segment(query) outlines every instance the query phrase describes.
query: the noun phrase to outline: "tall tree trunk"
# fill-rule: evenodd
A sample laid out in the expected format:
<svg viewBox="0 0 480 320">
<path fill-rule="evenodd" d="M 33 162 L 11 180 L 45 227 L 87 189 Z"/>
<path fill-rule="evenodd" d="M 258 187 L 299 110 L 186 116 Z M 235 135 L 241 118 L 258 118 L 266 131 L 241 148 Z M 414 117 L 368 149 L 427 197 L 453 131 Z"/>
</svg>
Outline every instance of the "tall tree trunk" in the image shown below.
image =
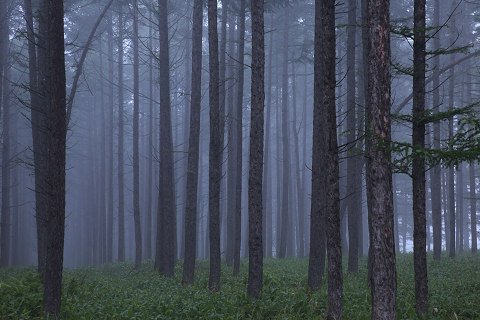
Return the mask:
<svg viewBox="0 0 480 320">
<path fill-rule="evenodd" d="M 209 50 L 209 62 L 210 78 L 209 87 L 210 109 L 210 136 L 209 159 L 209 230 L 210 252 L 210 263 L 209 286 L 210 290 L 216 293 L 220 288 L 220 274 L 221 264 L 220 241 L 220 190 L 222 170 L 222 150 L 223 146 L 221 137 L 223 129 L 221 125 L 221 113 L 219 97 L 219 63 L 217 17 L 217 1 L 213 0 L 208 0 L 208 28 Z"/>
<path fill-rule="evenodd" d="M 235 180 L 236 184 L 235 191 L 235 196 L 234 227 L 234 261 L 233 274 L 238 276 L 240 269 L 240 260 L 242 233 L 242 187 L 243 137 L 243 105 L 244 83 L 245 37 L 245 20 L 246 0 L 241 0 L 240 14 L 239 19 L 239 29 L 238 66 L 238 83 L 236 107 L 235 119 L 236 123 L 236 133 L 235 135 L 237 140 L 236 149 L 236 168 L 235 170 L 237 175 Z"/>
<path fill-rule="evenodd" d="M 312 175 L 311 198 L 310 250 L 308 276 L 308 285 L 310 290 L 319 290 L 323 278 L 326 252 L 326 213 L 325 209 L 326 195 L 325 177 L 324 167 L 326 160 L 323 153 L 326 147 L 322 129 L 322 119 L 325 115 L 323 107 L 323 100 L 322 96 L 324 88 L 323 79 L 324 66 L 322 46 L 324 38 L 324 29 L 322 25 L 323 10 L 321 1 L 317 0 L 315 3 L 315 35 L 314 84 L 313 134 L 312 157 Z"/>
<path fill-rule="evenodd" d="M 8 35 L 8 19 L 6 16 L 6 22 L 1 22 L 0 29 L 1 33 L 0 36 L 4 42 L 0 47 L 0 69 L 0 76 L 1 80 L 0 93 L 0 108 L 2 108 L 2 118 L 3 122 L 2 139 L 2 163 L 1 173 L 2 177 L 1 186 L 1 209 L 0 232 L 0 267 L 6 267 L 10 265 L 11 235 L 12 231 L 11 224 L 11 180 L 11 156 L 10 152 L 11 142 L 11 131 L 10 126 L 12 115 L 10 109 L 11 102 L 10 99 L 10 92 L 11 88 L 9 84 L 9 76 L 10 70 L 7 45 Z"/>
<path fill-rule="evenodd" d="M 118 103 L 118 173 L 117 171 L 118 179 L 118 243 L 118 255 L 117 259 L 121 262 L 125 261 L 125 237 L 124 198 L 124 108 L 123 67 L 124 51 L 123 47 L 124 33 L 124 28 L 123 5 L 119 4 L 118 39 Z"/>
<path fill-rule="evenodd" d="M 114 195 L 113 179 L 114 171 L 114 108 L 115 110 L 114 101 L 114 64 L 113 41 L 113 15 L 111 15 L 108 21 L 107 26 L 108 69 L 108 76 L 109 82 L 108 91 L 108 109 L 109 113 L 108 122 L 108 163 L 107 182 L 108 186 L 107 205 L 108 209 L 107 210 L 107 257 L 106 259 L 110 264 L 113 260 L 113 237 L 114 203 L 113 199 Z"/>
<path fill-rule="evenodd" d="M 347 190 L 346 195 L 347 199 L 348 225 L 348 240 L 349 244 L 348 257 L 348 271 L 352 273 L 358 272 L 359 241 L 358 230 L 359 210 L 361 214 L 361 206 L 357 207 L 355 195 L 360 192 L 356 185 L 358 171 L 356 162 L 359 161 L 355 146 L 357 145 L 356 138 L 356 81 L 355 77 L 356 69 L 356 22 L 357 0 L 349 0 L 348 5 L 347 43 L 347 111 L 347 144 L 349 145 L 347 155 Z"/>
<path fill-rule="evenodd" d="M 138 0 L 134 0 L 133 3 L 133 39 L 132 37 L 134 56 L 133 61 L 133 75 L 134 79 L 133 90 L 134 107 L 133 114 L 133 192 L 133 198 L 135 241 L 135 268 L 139 268 L 142 260 L 142 241 L 141 228 L 140 205 L 140 187 L 139 144 L 139 103 L 140 105 L 139 98 L 140 93 L 139 86 L 139 41 Z"/>
<path fill-rule="evenodd" d="M 463 165 L 461 162 L 457 167 L 456 182 L 457 190 L 456 197 L 457 224 L 458 228 L 457 229 L 457 235 L 458 233 L 457 242 L 458 250 L 460 253 L 463 252 L 464 234 L 464 188 L 463 169 Z"/>
<path fill-rule="evenodd" d="M 197 202 L 199 166 L 200 128 L 201 94 L 202 56 L 202 44 L 203 0 L 194 0 L 193 16 L 192 37 L 192 64 L 190 121 L 188 162 L 187 173 L 185 223 L 185 253 L 182 283 L 186 284 L 192 284 L 194 279 L 197 239 Z"/>
<path fill-rule="evenodd" d="M 370 185 L 369 221 L 370 241 L 371 290 L 372 296 L 372 319 L 396 319 L 396 281 L 394 223 L 392 186 L 391 155 L 388 149 L 382 146 L 391 140 L 391 122 L 390 117 L 391 95 L 391 67 L 389 0 L 367 0 L 368 38 L 368 70 L 367 79 L 368 87 L 366 99 L 368 107 L 367 136 L 369 140 L 367 147 L 367 181 Z"/>
<path fill-rule="evenodd" d="M 160 134 L 159 136 L 160 166 L 157 231 L 155 267 L 160 273 L 168 277 L 173 277 L 176 252 L 175 247 L 176 238 L 175 211 L 174 161 L 173 156 L 172 126 L 171 113 L 170 90 L 170 66 L 167 0 L 159 0 L 159 29 L 160 51 L 159 55 L 160 73 Z"/>
<path fill-rule="evenodd" d="M 428 312 L 428 286 L 426 252 L 426 209 L 425 204 L 426 200 L 425 195 L 425 158 L 420 154 L 414 154 L 412 169 L 413 211 L 414 230 L 413 234 L 414 242 L 414 262 L 416 309 L 417 314 L 420 318 Z M 413 79 L 413 124 L 412 145 L 415 150 L 423 150 L 425 147 L 425 124 L 424 120 L 425 114 L 425 74 L 426 40 L 425 38 L 426 26 L 425 0 L 414 0 L 414 43 L 413 62 L 414 66 Z"/>
<path fill-rule="evenodd" d="M 257 299 L 260 295 L 263 284 L 263 259 L 262 230 L 262 217 L 263 213 L 262 204 L 262 185 L 263 163 L 264 141 L 264 104 L 265 96 L 264 83 L 265 61 L 264 24 L 264 1 L 259 1 L 251 0 L 252 18 L 252 71 L 251 94 L 252 99 L 251 106 L 251 115 L 249 177 L 248 189 L 249 207 L 249 268 L 248 285 L 247 289 L 248 295 Z"/>
<path fill-rule="evenodd" d="M 431 171 L 430 177 L 431 185 L 432 216 L 433 238 L 433 260 L 440 260 L 442 248 L 442 226 L 441 217 L 442 213 L 441 200 L 441 167 L 437 164 Z M 440 84 L 440 76 L 439 72 L 440 66 L 440 55 L 435 55 L 432 59 L 433 61 L 432 88 L 432 108 L 436 114 L 440 111 L 440 94 L 439 90 Z M 435 122 L 433 125 L 433 149 L 440 149 L 440 122 Z M 436 28 L 440 26 L 440 0 L 434 0 L 434 9 L 433 24 Z M 433 46 L 432 50 L 439 50 L 441 46 L 440 34 L 433 38 Z"/>
<path fill-rule="evenodd" d="M 42 44 L 42 52 L 40 61 L 41 69 L 40 83 L 45 121 L 42 127 L 45 133 L 45 147 L 48 152 L 45 170 L 41 176 L 44 180 L 43 185 L 49 186 L 49 190 L 44 195 L 46 202 L 46 257 L 44 285 L 44 311 L 46 317 L 57 318 L 60 312 L 63 264 L 65 222 L 65 177 L 66 155 L 66 135 L 67 131 L 66 118 L 66 92 L 64 30 L 64 14 L 63 1 L 53 0 L 44 0 L 40 9 L 39 30 L 39 39 Z"/>
<path fill-rule="evenodd" d="M 289 95 L 288 90 L 289 86 L 288 63 L 289 52 L 288 48 L 289 40 L 289 9 L 287 7 L 284 11 L 283 40 L 283 55 L 282 88 L 282 157 L 282 192 L 281 215 L 281 230 L 280 235 L 279 258 L 285 258 L 287 255 L 288 227 L 291 227 L 289 210 L 290 168 L 289 132 L 288 127 L 288 107 Z M 292 254 L 289 251 L 288 254 Z"/>
<path fill-rule="evenodd" d="M 471 226 L 471 250 L 473 254 L 476 254 L 477 250 L 477 207 L 476 190 L 476 186 L 475 167 L 474 163 L 470 163 L 469 168 L 469 175 L 470 183 L 469 181 L 470 195 L 470 212 L 471 218 L 470 216 L 471 222 L 470 220 Z"/>
</svg>

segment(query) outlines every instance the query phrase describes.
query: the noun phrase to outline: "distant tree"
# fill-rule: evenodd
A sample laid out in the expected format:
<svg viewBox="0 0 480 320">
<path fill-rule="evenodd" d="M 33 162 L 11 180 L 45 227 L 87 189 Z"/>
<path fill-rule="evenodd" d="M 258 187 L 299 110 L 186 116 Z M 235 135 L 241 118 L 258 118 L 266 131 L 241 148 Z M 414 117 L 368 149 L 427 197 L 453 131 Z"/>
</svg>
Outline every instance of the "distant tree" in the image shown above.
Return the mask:
<svg viewBox="0 0 480 320">
<path fill-rule="evenodd" d="M 365 0 L 367 24 L 367 49 L 368 55 L 366 60 L 367 66 L 367 80 L 368 86 L 366 98 L 366 105 L 368 105 L 367 122 L 367 175 L 366 180 L 369 185 L 369 221 L 370 241 L 369 258 L 372 301 L 372 319 L 396 319 L 396 278 L 395 255 L 394 222 L 392 184 L 391 152 L 385 146 L 391 139 L 391 121 L 390 117 L 391 95 L 391 78 L 390 67 L 391 61 L 390 38 L 390 23 L 389 0 Z"/>
<path fill-rule="evenodd" d="M 249 296 L 256 298 L 260 296 L 263 283 L 263 256 L 262 233 L 262 183 L 263 163 L 264 141 L 264 102 L 265 98 L 264 83 L 265 61 L 264 24 L 264 4 L 263 0 L 257 1 L 251 0 L 252 18 L 252 71 L 251 94 L 252 99 L 251 108 L 250 153 L 249 170 L 249 185 L 248 189 L 249 209 L 249 269 L 248 286 L 247 291 Z"/>
<path fill-rule="evenodd" d="M 139 119 L 140 109 L 139 111 L 140 103 L 139 98 L 140 94 L 139 85 L 139 41 L 138 0 L 133 0 L 133 36 L 132 38 L 134 55 L 133 60 L 133 95 L 134 102 L 133 127 L 133 201 L 134 217 L 135 239 L 135 268 L 139 268 L 142 260 L 142 239 L 141 228 L 140 205 L 140 168 L 139 161 L 140 163 L 139 154 Z"/>
<path fill-rule="evenodd" d="M 170 86 L 170 57 L 169 40 L 168 17 L 168 0 L 159 0 L 159 30 L 160 50 L 159 55 L 160 75 L 159 79 L 160 85 L 160 134 L 159 138 L 160 166 L 159 189 L 157 227 L 157 233 L 155 267 L 163 276 L 174 277 L 175 256 L 175 239 L 176 235 L 175 214 L 176 210 L 175 201 L 174 169 L 173 150 L 171 109 Z"/>
<path fill-rule="evenodd" d="M 202 60 L 203 0 L 195 0 L 193 10 L 192 43 L 192 64 L 190 122 L 187 173 L 185 217 L 185 253 L 182 283 L 186 284 L 192 284 L 194 279 L 197 239 L 197 202 L 199 165 L 200 129 L 201 96 Z"/>
<path fill-rule="evenodd" d="M 425 204 L 426 200 L 425 179 L 425 158 L 417 154 L 413 157 L 412 174 L 413 206 L 414 235 L 414 263 L 415 283 L 416 311 L 418 316 L 424 316 L 428 310 L 428 294 L 426 250 L 426 209 Z M 425 0 L 414 0 L 414 26 L 413 63 L 414 67 L 413 74 L 413 125 L 412 144 L 413 148 L 420 150 L 425 149 L 425 91 L 426 49 L 426 17 L 425 8 L 426 4 Z"/>
<path fill-rule="evenodd" d="M 209 50 L 209 69 L 210 73 L 209 88 L 210 112 L 210 135 L 209 158 L 209 232 L 210 254 L 210 264 L 209 287 L 211 291 L 215 292 L 220 289 L 220 274 L 221 264 L 220 241 L 220 190 L 222 174 L 222 153 L 223 145 L 221 137 L 223 134 L 219 96 L 219 52 L 218 45 L 217 14 L 217 0 L 208 0 L 208 28 Z"/>
</svg>

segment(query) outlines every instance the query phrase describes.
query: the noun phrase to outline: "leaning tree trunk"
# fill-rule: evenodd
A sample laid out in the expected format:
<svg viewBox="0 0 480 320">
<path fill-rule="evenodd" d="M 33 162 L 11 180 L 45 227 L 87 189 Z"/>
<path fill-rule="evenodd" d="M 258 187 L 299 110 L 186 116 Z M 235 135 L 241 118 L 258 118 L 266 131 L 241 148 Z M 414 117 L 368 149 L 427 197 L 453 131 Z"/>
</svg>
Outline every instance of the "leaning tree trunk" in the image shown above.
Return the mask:
<svg viewBox="0 0 480 320">
<path fill-rule="evenodd" d="M 367 0 L 368 38 L 368 72 L 367 79 L 368 87 L 366 100 L 369 107 L 368 118 L 367 137 L 370 141 L 367 146 L 367 183 L 370 183 L 369 224 L 370 234 L 370 255 L 372 306 L 372 319 L 396 319 L 396 279 L 394 225 L 394 220 L 392 186 L 391 155 L 389 149 L 383 146 L 391 140 L 391 121 L 390 117 L 391 95 L 391 79 L 390 66 L 391 62 L 389 0 Z"/>
<path fill-rule="evenodd" d="M 167 0 L 159 0 L 159 30 L 160 50 L 159 54 L 160 74 L 160 127 L 159 142 L 160 162 L 159 185 L 157 232 L 155 267 L 162 274 L 168 277 L 174 277 L 176 232 L 175 217 L 175 196 L 174 173 L 173 145 L 172 134 L 170 88 L 170 69 L 169 42 Z"/>
<path fill-rule="evenodd" d="M 249 235 L 249 271 L 247 291 L 249 296 L 257 299 L 260 295 L 263 283 L 263 256 L 262 233 L 262 185 L 263 163 L 264 141 L 264 102 L 265 98 L 264 83 L 265 61 L 264 26 L 264 1 L 259 1 L 251 0 L 252 16 L 252 71 L 251 94 L 252 99 L 251 106 L 251 115 L 249 177 L 248 189 Z"/>
<path fill-rule="evenodd" d="M 46 250 L 44 288 L 44 311 L 46 317 L 58 318 L 60 312 L 63 262 L 65 222 L 65 178 L 66 156 L 66 135 L 67 131 L 66 118 L 66 92 L 64 30 L 64 14 L 63 1 L 53 0 L 45 0 L 40 10 L 39 29 L 39 39 L 42 44 L 42 53 L 39 57 L 39 62 L 41 66 L 40 77 L 40 89 L 43 95 L 42 102 L 44 121 L 41 129 L 45 131 L 45 149 L 49 150 L 44 169 L 40 177 L 44 180 L 41 185 L 49 186 L 49 190 L 44 195 L 46 203 L 46 220 L 45 224 L 46 238 Z"/>
<path fill-rule="evenodd" d="M 220 249 L 220 190 L 222 170 L 222 150 L 223 146 L 221 137 L 222 133 L 219 94 L 219 63 L 217 19 L 217 1 L 213 0 L 208 0 L 208 28 L 209 50 L 209 64 L 210 76 L 209 87 L 210 109 L 210 136 L 209 159 L 209 230 L 210 252 L 210 263 L 209 286 L 210 290 L 214 292 L 218 291 L 220 287 L 221 254 Z"/>
<path fill-rule="evenodd" d="M 421 153 L 414 154 L 412 169 L 413 210 L 414 232 L 414 266 L 415 282 L 416 312 L 419 317 L 424 316 L 428 310 L 428 286 L 426 252 L 426 209 L 425 204 L 426 200 L 425 193 L 425 160 Z M 414 65 L 413 78 L 413 124 L 412 145 L 415 150 L 421 150 L 425 148 L 425 75 L 426 43 L 425 34 L 426 30 L 425 0 L 414 0 L 414 44 L 413 61 Z"/>
<path fill-rule="evenodd" d="M 194 280 L 195 263 L 197 244 L 197 202 L 199 165 L 200 129 L 201 94 L 202 56 L 202 39 L 203 5 L 203 0 L 194 0 L 193 16 L 192 37 L 192 67 L 191 90 L 190 126 L 189 137 L 186 194 L 185 221 L 185 251 L 183 275 L 182 282 L 185 284 L 192 284 Z"/>
</svg>

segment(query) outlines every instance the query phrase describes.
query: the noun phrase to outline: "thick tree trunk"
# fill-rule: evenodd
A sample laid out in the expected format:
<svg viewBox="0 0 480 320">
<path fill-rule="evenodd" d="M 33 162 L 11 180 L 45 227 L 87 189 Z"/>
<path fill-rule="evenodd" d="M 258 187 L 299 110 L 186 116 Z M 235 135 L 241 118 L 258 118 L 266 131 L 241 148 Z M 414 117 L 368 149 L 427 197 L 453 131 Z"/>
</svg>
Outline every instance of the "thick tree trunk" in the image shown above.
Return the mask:
<svg viewBox="0 0 480 320">
<path fill-rule="evenodd" d="M 185 219 L 185 251 L 183 275 L 182 282 L 187 285 L 193 283 L 194 277 L 197 243 L 197 202 L 199 166 L 200 128 L 201 94 L 202 58 L 202 39 L 203 5 L 203 0 L 194 0 L 193 16 L 192 37 L 192 63 L 190 124 L 188 154 L 186 196 Z"/>
<path fill-rule="evenodd" d="M 233 274 L 238 276 L 240 269 L 240 258 L 242 234 L 241 222 L 242 218 L 242 194 L 243 142 L 243 100 L 244 86 L 245 34 L 245 20 L 246 0 L 241 0 L 241 4 L 239 20 L 239 29 L 238 66 L 238 83 L 235 118 L 236 122 L 236 133 L 235 135 L 237 139 L 236 150 L 236 168 L 235 170 L 237 174 L 235 181 L 236 182 L 235 193 L 236 198 L 235 200 L 234 223 L 234 259 Z"/>
<path fill-rule="evenodd" d="M 133 110 L 133 185 L 133 198 L 135 241 L 135 268 L 139 269 L 142 259 L 142 242 L 141 227 L 140 204 L 140 187 L 139 142 L 139 121 L 140 105 L 139 97 L 140 93 L 139 86 L 139 43 L 138 0 L 134 0 L 133 9 L 133 39 L 132 37 L 134 55 L 133 62 L 133 97 L 134 101 Z"/>
<path fill-rule="evenodd" d="M 67 131 L 66 118 L 66 85 L 64 51 L 65 53 L 64 38 L 64 14 L 63 1 L 53 0 L 45 0 L 42 4 L 40 11 L 39 28 L 39 39 L 42 44 L 42 53 L 39 60 L 41 67 L 40 86 L 42 94 L 42 104 L 45 120 L 42 127 L 45 133 L 45 147 L 48 152 L 45 170 L 40 177 L 44 180 L 43 185 L 49 186 L 49 190 L 44 195 L 46 202 L 46 234 L 46 247 L 44 289 L 44 310 L 46 317 L 58 318 L 60 312 L 63 262 L 65 222 L 65 177 L 66 155 L 66 135 Z"/>
<path fill-rule="evenodd" d="M 390 66 L 391 62 L 389 0 L 367 0 L 368 38 L 368 70 L 367 79 L 368 87 L 366 99 L 368 107 L 367 136 L 369 140 L 367 147 L 367 181 L 370 185 L 369 221 L 370 237 L 370 256 L 371 278 L 372 308 L 372 319 L 396 319 L 396 280 L 393 203 L 392 187 L 391 155 L 388 148 L 382 147 L 391 140 L 391 122 L 390 117 L 391 95 L 391 81 Z"/>
<path fill-rule="evenodd" d="M 414 232 L 413 230 L 414 246 L 414 262 L 416 309 L 417 314 L 420 318 L 428 312 L 428 286 L 426 252 L 426 222 L 425 171 L 425 158 L 420 154 L 414 154 L 412 170 L 413 210 Z M 413 79 L 413 126 L 412 145 L 415 150 L 421 150 L 425 148 L 425 124 L 424 120 L 425 114 L 425 78 L 426 40 L 425 38 L 426 26 L 425 0 L 414 0 L 414 46 L 413 59 L 414 68 Z"/>
<path fill-rule="evenodd" d="M 249 206 L 249 271 L 247 292 L 250 297 L 259 298 L 263 284 L 263 259 L 262 230 L 262 185 L 263 163 L 264 141 L 264 102 L 265 98 L 264 83 L 265 61 L 264 24 L 264 5 L 263 1 L 259 1 L 251 0 L 252 16 L 252 72 L 251 95 L 252 99 L 251 106 L 251 115 L 249 177 L 248 192 Z"/>
<path fill-rule="evenodd" d="M 219 96 L 219 63 L 217 17 L 217 1 L 213 0 L 208 0 L 208 28 L 209 50 L 209 62 L 210 78 L 209 87 L 210 109 L 210 136 L 209 159 L 209 230 L 210 252 L 210 262 L 209 289 L 214 292 L 220 290 L 220 275 L 221 263 L 220 240 L 220 190 L 222 170 L 222 151 L 223 145 L 221 137 L 223 134 Z"/>
<path fill-rule="evenodd" d="M 431 184 L 431 195 L 433 239 L 433 256 L 434 260 L 440 260 L 442 248 L 442 225 L 441 218 L 442 214 L 441 193 L 441 167 L 438 165 L 431 170 L 430 178 Z M 440 59 L 439 55 L 435 55 L 432 59 L 433 63 L 432 88 L 432 109 L 437 114 L 440 110 L 440 94 L 439 90 L 440 84 L 440 77 L 439 73 L 440 65 Z M 440 149 L 440 122 L 435 122 L 433 125 L 433 149 Z M 434 5 L 433 25 L 438 27 L 440 24 L 440 0 L 435 0 Z M 440 36 L 438 35 L 433 38 L 433 46 L 432 50 L 437 50 L 441 48 Z"/>
<path fill-rule="evenodd" d="M 160 159 L 159 190 L 157 224 L 157 233 L 155 267 L 162 275 L 173 278 L 176 253 L 175 248 L 176 239 L 175 210 L 174 159 L 173 152 L 172 127 L 170 93 L 170 65 L 169 46 L 168 15 L 167 0 L 159 0 L 159 30 L 160 50 L 159 54 L 160 74 L 160 124 L 159 145 Z"/>
<path fill-rule="evenodd" d="M 118 177 L 118 234 L 117 260 L 121 262 L 125 261 L 125 236 L 124 197 L 124 116 L 124 98 L 123 67 L 124 51 L 123 47 L 124 29 L 123 4 L 119 4 L 118 38 L 117 42 L 118 50 L 118 155 L 118 169 L 117 173 Z"/>
</svg>

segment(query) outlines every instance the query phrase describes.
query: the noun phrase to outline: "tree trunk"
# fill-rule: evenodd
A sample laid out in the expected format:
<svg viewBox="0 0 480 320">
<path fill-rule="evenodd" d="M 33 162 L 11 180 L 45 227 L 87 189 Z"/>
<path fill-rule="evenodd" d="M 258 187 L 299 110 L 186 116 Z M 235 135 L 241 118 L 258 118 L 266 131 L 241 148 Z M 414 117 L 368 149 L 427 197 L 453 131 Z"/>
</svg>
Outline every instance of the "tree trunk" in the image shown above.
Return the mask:
<svg viewBox="0 0 480 320">
<path fill-rule="evenodd" d="M 249 205 L 249 271 L 247 292 L 250 297 L 259 298 L 263 284 L 263 259 L 262 230 L 262 185 L 263 163 L 264 141 L 264 102 L 265 98 L 264 83 L 265 61 L 264 24 L 264 5 L 263 1 L 259 1 L 251 0 L 252 18 L 252 71 L 251 94 L 252 99 L 251 106 L 251 115 L 249 177 L 248 191 Z"/>
<path fill-rule="evenodd" d="M 209 50 L 209 62 L 210 78 L 209 87 L 210 109 L 210 137 L 209 160 L 209 230 L 210 252 L 210 262 L 209 289 L 214 292 L 218 291 L 220 287 L 221 251 L 220 250 L 220 192 L 222 169 L 222 151 L 223 145 L 221 137 L 223 129 L 221 125 L 221 111 L 219 97 L 219 63 L 217 17 L 217 1 L 213 0 L 208 0 L 208 28 Z"/>
<path fill-rule="evenodd" d="M 392 186 L 391 155 L 389 149 L 382 146 L 391 140 L 391 122 L 390 117 L 391 95 L 391 81 L 390 66 L 391 62 L 389 0 L 367 0 L 368 35 L 368 70 L 367 79 L 368 87 L 366 99 L 368 107 L 367 136 L 369 140 L 367 147 L 367 183 L 370 183 L 370 195 L 369 212 L 371 284 L 372 302 L 372 319 L 396 319 L 396 283 L 394 222 Z"/>
<path fill-rule="evenodd" d="M 160 74 L 160 125 L 159 144 L 160 162 L 159 187 L 157 229 L 155 268 L 163 275 L 169 277 L 173 277 L 176 253 L 175 248 L 176 239 L 175 208 L 174 162 L 173 155 L 172 125 L 171 114 L 170 89 L 170 67 L 169 44 L 168 15 L 167 0 L 159 0 L 159 30 L 160 50 L 159 54 Z"/>
<path fill-rule="evenodd" d="M 119 3 L 118 40 L 117 44 L 118 48 L 118 156 L 118 194 L 118 255 L 117 259 L 121 262 L 125 261 L 125 241 L 124 200 L 124 105 L 123 70 L 124 49 L 123 48 L 124 28 L 123 5 Z"/>
<path fill-rule="evenodd" d="M 416 309 L 417 314 L 420 318 L 428 312 L 428 286 L 426 252 L 426 209 L 425 205 L 426 201 L 425 190 L 425 159 L 421 154 L 414 154 L 412 169 L 413 211 L 414 230 L 413 234 L 414 242 L 414 262 Z M 424 120 L 425 114 L 425 74 L 426 40 L 425 38 L 426 26 L 425 0 L 414 0 L 414 45 L 413 62 L 414 66 L 413 81 L 413 126 L 412 145 L 415 150 L 423 150 L 425 147 L 425 124 Z"/>
<path fill-rule="evenodd" d="M 359 242 L 358 230 L 359 210 L 361 214 L 361 206 L 357 207 L 355 202 L 357 193 L 362 192 L 356 187 L 357 176 L 357 166 L 356 162 L 359 161 L 355 146 L 357 145 L 356 138 L 356 81 L 355 77 L 356 69 L 356 20 L 357 0 L 349 0 L 348 5 L 347 45 L 347 111 L 347 142 L 348 146 L 347 159 L 347 190 L 346 195 L 347 199 L 348 225 L 348 240 L 349 244 L 348 257 L 348 272 L 353 273 L 358 272 Z"/>
<path fill-rule="evenodd" d="M 42 44 L 42 53 L 39 61 L 41 66 L 40 88 L 43 95 L 42 104 L 45 120 L 42 127 L 45 133 L 45 147 L 48 152 L 45 169 L 41 176 L 44 181 L 42 185 L 49 186 L 49 190 L 44 195 L 46 202 L 46 248 L 44 288 L 44 308 L 45 316 L 55 318 L 59 316 L 61 300 L 65 222 L 65 177 L 66 155 L 66 135 L 67 131 L 66 118 L 66 94 L 64 30 L 64 14 L 63 1 L 51 0 L 45 0 L 40 10 L 39 29 L 39 39 Z"/>
<path fill-rule="evenodd" d="M 133 181 L 133 207 L 135 238 L 135 268 L 140 268 L 142 257 L 142 242 L 140 208 L 140 187 L 139 144 L 139 103 L 140 105 L 139 97 L 140 93 L 139 86 L 139 45 L 138 4 L 138 0 L 134 0 L 133 7 L 133 39 L 132 37 L 134 55 L 133 62 L 133 78 L 134 83 L 133 86 L 133 109 Z"/>
<path fill-rule="evenodd" d="M 193 16 L 192 37 L 192 64 L 190 122 L 188 153 L 187 181 L 186 190 L 185 229 L 185 253 L 182 283 L 186 284 L 192 284 L 194 280 L 197 241 L 197 200 L 199 167 L 200 125 L 201 97 L 202 55 L 203 0 L 194 0 Z"/>
<path fill-rule="evenodd" d="M 476 186 L 475 167 L 474 163 L 470 163 L 469 168 L 469 175 L 470 183 L 469 181 L 470 194 L 470 198 L 471 230 L 471 248 L 472 254 L 476 254 L 477 250 L 477 207 L 476 190 Z"/>
<path fill-rule="evenodd" d="M 241 4 L 239 20 L 239 34 L 238 61 L 239 72 L 238 75 L 238 83 L 236 107 L 235 119 L 236 121 L 236 133 L 235 135 L 237 139 L 236 150 L 236 170 L 237 175 L 235 180 L 236 184 L 235 191 L 236 197 L 235 201 L 234 222 L 234 261 L 233 274 L 238 276 L 240 269 L 240 258 L 242 234 L 242 186 L 243 139 L 243 101 L 244 85 L 245 35 L 245 20 L 246 0 L 241 0 Z"/>
</svg>

